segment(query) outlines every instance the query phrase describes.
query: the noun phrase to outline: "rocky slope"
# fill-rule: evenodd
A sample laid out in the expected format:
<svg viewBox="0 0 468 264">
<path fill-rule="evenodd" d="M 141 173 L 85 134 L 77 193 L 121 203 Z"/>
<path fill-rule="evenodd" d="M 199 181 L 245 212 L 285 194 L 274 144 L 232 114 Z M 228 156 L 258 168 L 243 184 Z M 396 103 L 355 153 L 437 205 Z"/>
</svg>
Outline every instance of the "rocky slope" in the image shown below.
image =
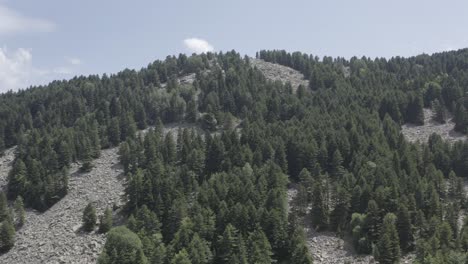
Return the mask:
<svg viewBox="0 0 468 264">
<path fill-rule="evenodd" d="M 114 204 L 118 206 L 123 203 L 124 186 L 123 171 L 118 162 L 117 148 L 103 150 L 100 157 L 92 162 L 96 165 L 90 173 L 78 173 L 79 164 L 73 164 L 70 170 L 69 191 L 67 195 L 48 210 L 42 214 L 32 211 L 27 211 L 25 224 L 17 233 L 15 246 L 8 252 L 0 256 L 0 263 L 18 264 L 23 263 L 95 263 L 105 241 L 105 235 L 94 233 L 84 233 L 80 231 L 82 212 L 87 203 L 91 202 L 96 206 L 98 216 L 102 214 L 106 207 L 112 208 Z"/>
<path fill-rule="evenodd" d="M 294 93 L 296 91 L 299 85 L 304 85 L 302 86 L 309 87 L 309 81 L 305 79 L 303 74 L 291 68 L 285 66 L 264 61 L 265 60 L 251 58 L 250 60 L 253 67 L 255 67 L 260 70 L 267 79 L 273 81 L 290 82 L 293 88 Z"/>
<path fill-rule="evenodd" d="M 303 219 L 303 224 L 306 234 L 307 244 L 310 252 L 313 257 L 315 263 L 331 264 L 342 263 L 364 264 L 367 263 L 375 263 L 373 256 L 364 256 L 356 254 L 353 248 L 351 241 L 349 237 L 341 238 L 332 232 L 317 232 L 310 225 L 311 221 L 309 212 L 311 208 L 308 208 L 307 214 Z M 293 209 L 295 201 L 294 200 L 297 194 L 297 190 L 293 185 L 288 190 L 287 197 L 288 195 L 288 202 L 289 212 Z"/>
<path fill-rule="evenodd" d="M 10 171 L 12 167 L 16 148 L 14 148 L 16 147 L 5 150 L 2 156 L 0 156 L 0 190 L 4 190 L 7 184 L 9 171 Z"/>
<path fill-rule="evenodd" d="M 369 255 L 360 255 L 356 253 L 353 247 L 351 237 L 347 236 L 343 238 L 339 237 L 336 233 L 327 231 L 323 232 L 318 232 L 311 227 L 310 211 L 311 207 L 307 208 L 307 215 L 302 219 L 304 228 L 306 234 L 307 246 L 314 260 L 314 263 L 327 264 L 362 264 L 377 263 L 373 256 Z M 288 190 L 287 194 L 288 200 L 288 208 L 290 213 L 294 209 L 295 199 L 297 192 L 296 186 L 291 186 Z M 414 262 L 415 254 L 409 254 L 404 256 L 400 259 L 400 263 L 409 264 Z"/>
<path fill-rule="evenodd" d="M 412 124 L 404 124 L 401 130 L 406 139 L 411 142 L 415 142 L 419 141 L 422 143 L 428 141 L 430 135 L 434 133 L 438 134 L 444 139 L 448 141 L 453 142 L 460 140 L 466 140 L 467 137 L 462 134 L 458 132 L 454 131 L 454 122 L 449 118 L 447 122 L 444 124 L 439 123 L 433 120 L 434 112 L 430 109 L 424 109 L 424 125 L 419 126 Z"/>
</svg>

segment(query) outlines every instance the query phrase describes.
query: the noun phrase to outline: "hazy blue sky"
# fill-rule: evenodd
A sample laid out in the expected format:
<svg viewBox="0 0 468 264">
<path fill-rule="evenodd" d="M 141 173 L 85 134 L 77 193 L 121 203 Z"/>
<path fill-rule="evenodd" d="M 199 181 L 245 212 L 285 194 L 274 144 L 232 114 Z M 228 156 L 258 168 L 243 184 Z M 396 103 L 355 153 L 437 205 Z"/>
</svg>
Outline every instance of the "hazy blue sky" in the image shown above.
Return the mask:
<svg viewBox="0 0 468 264">
<path fill-rule="evenodd" d="M 203 50 L 225 51 L 235 49 L 243 54 L 254 55 L 259 49 L 285 49 L 289 51 L 301 51 L 320 56 L 324 55 L 349 57 L 353 56 L 388 57 L 399 55 L 406 56 L 468 47 L 468 1 L 413 1 L 407 0 L 381 1 L 377 0 L 309 1 L 238 0 L 234 1 L 210 0 L 199 0 L 187 1 L 177 0 L 157 1 L 81 0 L 77 1 L 55 0 L 0 0 L 0 91 L 15 89 L 56 79 L 70 78 L 75 75 L 95 73 L 113 73 L 127 67 L 140 69 L 155 59 L 163 59 L 166 55 Z"/>
</svg>

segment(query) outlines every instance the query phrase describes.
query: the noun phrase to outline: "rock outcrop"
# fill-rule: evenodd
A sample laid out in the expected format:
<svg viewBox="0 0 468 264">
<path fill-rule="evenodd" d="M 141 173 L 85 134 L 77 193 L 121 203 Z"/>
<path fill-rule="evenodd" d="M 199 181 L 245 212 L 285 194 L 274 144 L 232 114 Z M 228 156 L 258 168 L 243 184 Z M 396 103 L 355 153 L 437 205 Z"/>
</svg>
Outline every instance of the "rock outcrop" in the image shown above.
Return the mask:
<svg viewBox="0 0 468 264">
<path fill-rule="evenodd" d="M 280 81 L 284 83 L 289 82 L 291 83 L 294 93 L 301 84 L 307 88 L 309 86 L 309 81 L 305 79 L 303 74 L 298 71 L 288 67 L 278 64 L 267 62 L 263 60 L 251 58 L 250 61 L 253 67 L 255 67 L 262 72 L 265 77 L 269 80 L 274 81 Z"/>
</svg>

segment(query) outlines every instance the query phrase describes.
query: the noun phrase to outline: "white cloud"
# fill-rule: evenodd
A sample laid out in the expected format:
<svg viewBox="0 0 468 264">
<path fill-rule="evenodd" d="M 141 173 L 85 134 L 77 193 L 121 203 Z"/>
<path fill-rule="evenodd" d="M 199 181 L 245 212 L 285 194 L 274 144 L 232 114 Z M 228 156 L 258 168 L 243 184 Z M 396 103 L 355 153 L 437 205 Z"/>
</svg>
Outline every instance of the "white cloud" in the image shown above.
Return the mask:
<svg viewBox="0 0 468 264">
<path fill-rule="evenodd" d="M 205 40 L 204 39 L 196 38 L 188 38 L 183 41 L 185 46 L 190 52 L 197 53 L 204 53 L 209 52 L 214 50 L 214 47 Z"/>
<path fill-rule="evenodd" d="M 72 74 L 73 72 L 73 70 L 68 67 L 65 67 L 64 66 L 60 67 L 54 68 L 52 72 L 58 74 L 66 74 L 64 75 Z"/>
<path fill-rule="evenodd" d="M 71 57 L 65 57 L 65 58 L 69 64 L 76 66 L 77 65 L 81 65 L 82 63 L 82 62 L 79 58 Z"/>
<path fill-rule="evenodd" d="M 33 61 L 32 50 L 21 48 L 11 52 L 5 48 L 0 48 L 0 93 L 6 92 L 10 90 L 16 90 L 28 87 L 32 85 L 37 85 L 44 84 L 52 80 L 62 78 L 73 73 L 72 69 L 68 67 L 58 67 L 51 70 L 47 69 L 37 68 L 33 66 Z"/>
<path fill-rule="evenodd" d="M 4 35 L 17 33 L 30 32 L 49 32 L 55 30 L 55 24 L 49 21 L 42 19 L 34 18 L 30 18 L 23 15 L 1 4 L 0 5 L 0 35 Z"/>
</svg>

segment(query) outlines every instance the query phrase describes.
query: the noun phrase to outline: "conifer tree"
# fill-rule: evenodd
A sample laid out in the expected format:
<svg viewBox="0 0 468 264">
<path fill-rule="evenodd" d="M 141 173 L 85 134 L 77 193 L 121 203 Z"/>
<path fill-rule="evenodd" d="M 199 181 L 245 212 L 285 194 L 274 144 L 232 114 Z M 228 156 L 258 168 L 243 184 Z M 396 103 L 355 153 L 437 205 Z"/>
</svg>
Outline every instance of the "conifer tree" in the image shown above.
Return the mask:
<svg viewBox="0 0 468 264">
<path fill-rule="evenodd" d="M 21 196 L 18 196 L 15 201 L 14 205 L 15 217 L 15 222 L 18 227 L 22 227 L 24 225 L 25 219 L 25 212 L 23 200 Z"/>
<path fill-rule="evenodd" d="M 433 101 L 432 105 L 432 109 L 434 112 L 434 119 L 436 122 L 443 123 L 443 124 L 446 123 L 447 117 L 447 111 L 444 105 L 440 103 L 438 99 L 437 99 Z"/>
<path fill-rule="evenodd" d="M 110 124 L 108 130 L 108 139 L 110 143 L 114 146 L 117 146 L 121 139 L 121 135 L 119 119 L 117 118 L 113 118 L 110 122 Z"/>
<path fill-rule="evenodd" d="M 96 212 L 95 208 L 92 203 L 88 203 L 83 212 L 82 220 L 83 224 L 82 227 L 84 231 L 89 232 L 93 231 L 97 221 Z"/>
<path fill-rule="evenodd" d="M 330 224 L 333 230 L 334 230 L 340 234 L 345 231 L 348 223 L 350 204 L 350 198 L 348 193 L 343 187 L 339 186 L 336 191 L 334 202 L 335 206 L 331 213 L 330 220 Z"/>
<path fill-rule="evenodd" d="M 397 226 L 401 248 L 404 250 L 409 250 L 411 247 L 414 240 L 411 221 L 410 215 L 406 205 L 402 204 L 400 204 L 398 209 L 397 220 Z"/>
<path fill-rule="evenodd" d="M 253 263 L 264 264 L 272 263 L 272 259 L 271 257 L 273 254 L 270 243 L 265 235 L 262 230 L 257 229 L 249 235 L 249 263 Z"/>
<path fill-rule="evenodd" d="M 9 217 L 9 210 L 6 196 L 4 192 L 0 192 L 0 223 L 8 219 Z"/>
<path fill-rule="evenodd" d="M 315 229 L 320 230 L 326 229 L 328 227 L 329 215 L 329 211 L 327 202 L 325 197 L 325 191 L 322 182 L 318 182 L 314 185 L 312 207 L 311 213 L 312 223 Z"/>
<path fill-rule="evenodd" d="M 368 231 L 369 237 L 369 238 L 372 242 L 376 242 L 380 234 L 381 222 L 380 211 L 377 204 L 373 199 L 368 202 L 366 222 L 366 227 Z"/>
<path fill-rule="evenodd" d="M 0 223 L 0 252 L 5 252 L 9 250 L 14 246 L 15 240 L 15 229 L 13 225 L 10 220 L 6 220 Z"/>
<path fill-rule="evenodd" d="M 303 229 L 300 227 L 293 231 L 292 236 L 290 240 L 290 247 L 291 263 L 312 264 L 313 262 L 312 256 L 310 254 L 309 250 L 305 241 L 305 235 Z"/>
<path fill-rule="evenodd" d="M 400 247 L 398 235 L 397 230 L 395 224 L 396 220 L 396 216 L 390 213 L 384 217 L 382 230 L 382 234 L 377 243 L 377 247 L 378 253 L 376 257 L 379 261 L 379 263 L 386 264 L 392 264 L 398 262 L 400 255 Z"/>
<path fill-rule="evenodd" d="M 468 125 L 468 113 L 463 103 L 459 102 L 460 103 L 457 103 L 454 115 L 455 129 L 455 130 L 460 132 L 465 133 Z"/>
<path fill-rule="evenodd" d="M 209 244 L 206 240 L 202 239 L 198 234 L 199 233 L 195 233 L 187 248 L 188 254 L 190 257 L 191 262 L 194 264 L 206 264 L 211 263 L 212 259 L 212 253 L 210 249 Z"/>
<path fill-rule="evenodd" d="M 333 154 L 331 166 L 332 172 L 332 176 L 336 178 L 336 179 L 340 179 L 344 174 L 344 169 L 342 165 L 343 161 L 342 155 L 341 154 L 339 150 L 335 150 L 335 151 Z"/>
<path fill-rule="evenodd" d="M 187 107 L 186 120 L 193 123 L 197 121 L 198 114 L 196 102 L 194 100 L 190 100 L 187 105 Z"/>
<path fill-rule="evenodd" d="M 113 223 L 113 219 L 112 212 L 110 208 L 106 208 L 103 215 L 102 215 L 100 219 L 99 232 L 102 233 L 107 233 L 112 227 Z"/>
<path fill-rule="evenodd" d="M 184 249 L 183 249 L 177 253 L 171 261 L 171 264 L 192 264 L 192 263 L 186 250 Z"/>
</svg>

